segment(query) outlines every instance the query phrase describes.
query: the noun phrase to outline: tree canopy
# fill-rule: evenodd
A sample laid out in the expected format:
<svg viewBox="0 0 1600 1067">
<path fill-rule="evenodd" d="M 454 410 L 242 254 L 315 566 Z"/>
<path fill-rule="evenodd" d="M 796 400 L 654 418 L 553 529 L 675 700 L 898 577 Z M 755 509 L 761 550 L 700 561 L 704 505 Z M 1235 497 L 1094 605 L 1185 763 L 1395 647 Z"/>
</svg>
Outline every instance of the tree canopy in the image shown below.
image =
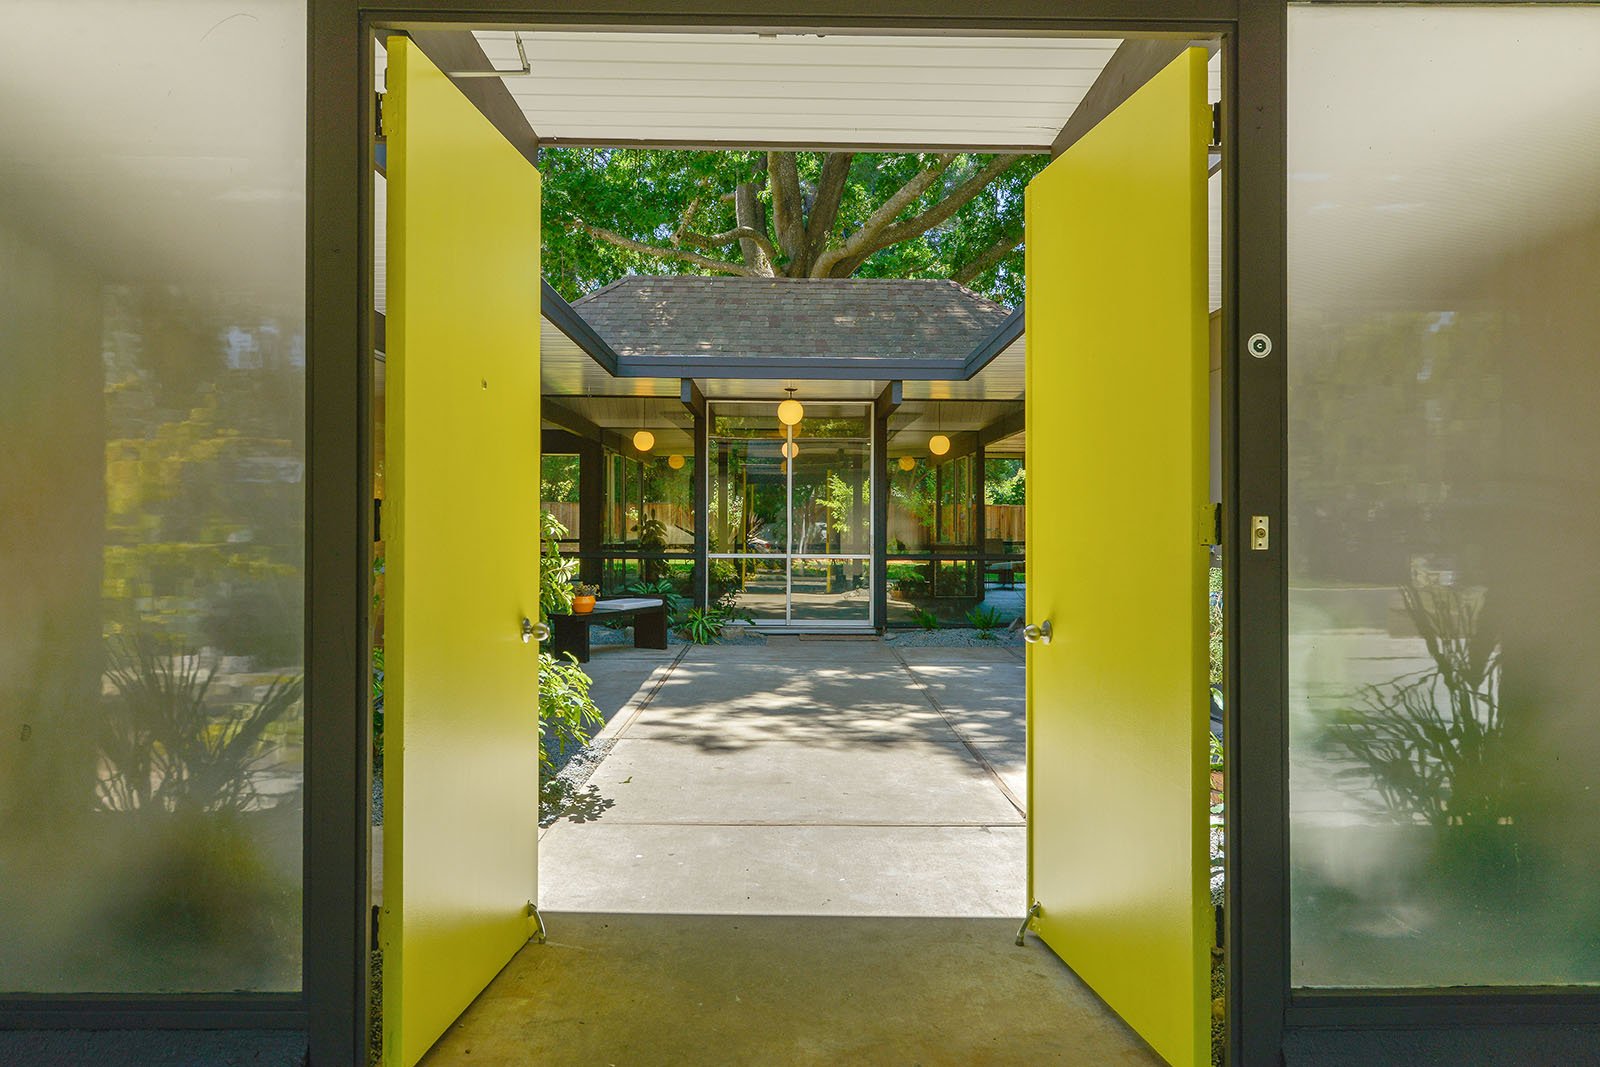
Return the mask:
<svg viewBox="0 0 1600 1067">
<path fill-rule="evenodd" d="M 551 148 L 539 153 L 544 181 L 544 273 L 569 301 L 627 274 L 687 274 L 809 278 L 876 277 L 953 279 L 1002 304 L 1015 307 L 1022 299 L 1023 188 L 1048 160 L 1043 155 L 741 151 Z"/>
</svg>

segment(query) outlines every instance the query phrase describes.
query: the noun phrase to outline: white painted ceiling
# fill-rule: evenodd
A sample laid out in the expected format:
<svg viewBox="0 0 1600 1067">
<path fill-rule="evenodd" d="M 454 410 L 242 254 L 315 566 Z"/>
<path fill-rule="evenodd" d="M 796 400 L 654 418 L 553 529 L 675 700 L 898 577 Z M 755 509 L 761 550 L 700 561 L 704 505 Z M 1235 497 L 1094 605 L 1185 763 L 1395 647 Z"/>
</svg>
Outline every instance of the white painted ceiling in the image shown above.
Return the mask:
<svg viewBox="0 0 1600 1067">
<path fill-rule="evenodd" d="M 753 146 L 776 144 L 817 147 L 855 145 L 905 149 L 944 147 L 1046 150 L 1117 48 L 1121 40 L 1051 37 L 826 36 L 801 34 L 522 31 L 530 75 L 503 79 L 543 143 L 607 144 L 736 142 Z M 473 31 L 485 54 L 497 69 L 518 70 L 521 65 L 512 31 Z"/>
</svg>

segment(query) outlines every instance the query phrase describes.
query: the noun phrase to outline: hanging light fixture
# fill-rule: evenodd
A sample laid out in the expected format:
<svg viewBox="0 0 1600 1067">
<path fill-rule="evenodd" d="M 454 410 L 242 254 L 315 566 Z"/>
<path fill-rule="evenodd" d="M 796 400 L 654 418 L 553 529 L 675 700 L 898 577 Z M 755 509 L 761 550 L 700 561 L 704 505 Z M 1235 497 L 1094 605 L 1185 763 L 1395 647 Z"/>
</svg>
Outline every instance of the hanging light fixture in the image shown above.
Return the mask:
<svg viewBox="0 0 1600 1067">
<path fill-rule="evenodd" d="M 796 457 L 798 453 L 798 446 L 793 440 L 787 440 L 781 447 L 781 453 L 787 459 L 792 459 Z"/>
<path fill-rule="evenodd" d="M 787 392 L 791 395 L 777 406 L 777 414 L 780 422 L 786 426 L 794 426 L 800 423 L 804 416 L 804 409 L 802 404 L 792 396 L 797 390 L 793 387 L 787 387 Z"/>
<path fill-rule="evenodd" d="M 682 469 L 685 463 L 684 457 L 680 454 L 673 454 L 668 457 L 667 462 L 670 469 L 677 470 Z"/>
<path fill-rule="evenodd" d="M 951 444 L 949 439 L 946 435 L 939 434 L 930 438 L 928 445 L 930 453 L 936 456 L 941 456 L 946 454 L 950 450 Z"/>
<path fill-rule="evenodd" d="M 908 472 L 913 470 L 916 465 L 916 461 L 914 457 L 909 455 L 904 455 L 898 460 L 898 465 L 901 470 Z"/>
<path fill-rule="evenodd" d="M 655 443 L 655 436 L 648 430 L 639 430 L 633 435 L 632 442 L 636 450 L 642 453 L 647 453 L 651 451 Z"/>
</svg>

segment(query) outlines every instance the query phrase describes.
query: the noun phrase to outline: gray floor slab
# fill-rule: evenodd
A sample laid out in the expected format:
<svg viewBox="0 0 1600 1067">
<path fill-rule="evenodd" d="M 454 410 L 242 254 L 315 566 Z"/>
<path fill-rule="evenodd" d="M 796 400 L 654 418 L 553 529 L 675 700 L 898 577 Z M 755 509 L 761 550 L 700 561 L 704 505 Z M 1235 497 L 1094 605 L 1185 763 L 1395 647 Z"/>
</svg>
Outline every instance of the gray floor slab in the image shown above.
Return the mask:
<svg viewBox="0 0 1600 1067">
<path fill-rule="evenodd" d="M 609 817 L 590 825 L 556 827 L 541 841 L 540 902 L 542 910 L 590 909 L 673 914 L 752 914 L 1019 917 L 1025 909 L 1025 829 L 1020 826 L 978 827 L 919 827 L 638 825 L 613 822 Z"/>
<path fill-rule="evenodd" d="M 746 1065 L 918 1064 L 923 1065 L 1148 1065 L 1161 1061 L 1056 958 L 1032 938 L 1023 949 L 1012 945 L 1013 919 L 863 918 L 547 913 L 551 942 L 521 951 L 423 1061 L 429 1067 L 452 1065 Z"/>
<path fill-rule="evenodd" d="M 648 739 L 625 733 L 587 783 L 615 804 L 602 816 L 607 822 L 694 823 L 838 823 L 980 825 L 1021 822 L 1021 817 L 959 740 L 941 743 L 919 740 L 889 743 L 819 745 L 811 742 L 769 742 L 726 748 L 720 741 L 707 746 L 685 739 Z"/>
<path fill-rule="evenodd" d="M 913 675 L 935 700 L 954 730 L 988 762 L 1018 801 L 1026 801 L 1026 738 L 1025 667 L 1021 661 L 1000 650 L 966 649 L 909 649 L 902 653 Z"/>
</svg>

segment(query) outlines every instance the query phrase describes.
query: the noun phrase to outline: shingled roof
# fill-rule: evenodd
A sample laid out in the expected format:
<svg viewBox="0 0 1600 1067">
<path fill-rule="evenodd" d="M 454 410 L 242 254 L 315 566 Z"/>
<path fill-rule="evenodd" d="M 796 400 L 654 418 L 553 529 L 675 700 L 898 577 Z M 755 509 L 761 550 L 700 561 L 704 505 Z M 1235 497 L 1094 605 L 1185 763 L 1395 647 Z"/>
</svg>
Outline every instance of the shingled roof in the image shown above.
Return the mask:
<svg viewBox="0 0 1600 1067">
<path fill-rule="evenodd" d="M 673 276 L 631 276 L 617 280 L 574 304 L 583 317 L 620 355 L 659 356 L 705 355 L 797 359 L 817 356 L 960 359 L 966 357 L 1006 319 L 1008 310 L 951 281 L 926 279 L 807 279 Z"/>
</svg>

